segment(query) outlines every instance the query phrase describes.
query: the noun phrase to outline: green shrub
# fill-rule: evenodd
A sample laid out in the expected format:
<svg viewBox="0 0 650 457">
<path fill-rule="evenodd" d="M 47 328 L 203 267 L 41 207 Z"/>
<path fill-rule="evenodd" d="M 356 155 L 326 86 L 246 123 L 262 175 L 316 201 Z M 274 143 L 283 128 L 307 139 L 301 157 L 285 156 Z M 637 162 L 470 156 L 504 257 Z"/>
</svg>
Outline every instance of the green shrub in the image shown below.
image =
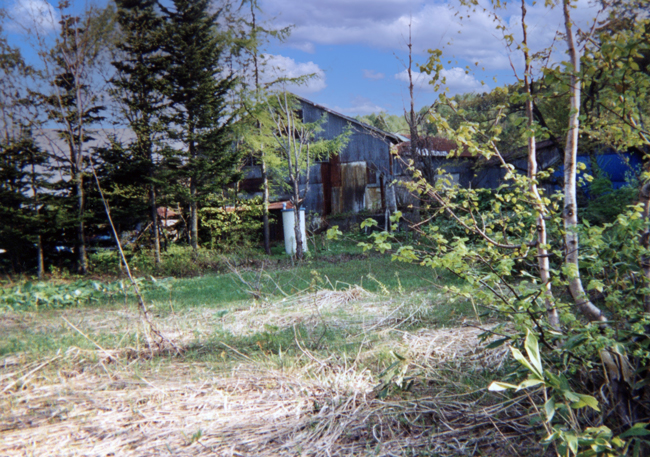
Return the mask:
<svg viewBox="0 0 650 457">
<path fill-rule="evenodd" d="M 70 283 L 34 282 L 28 282 L 11 287 L 0 288 L 0 309 L 18 311 L 42 309 L 55 309 L 76 306 L 93 302 L 97 302 L 110 291 L 104 284 L 94 281 L 77 281 Z"/>
<path fill-rule="evenodd" d="M 200 234 L 202 242 L 211 248 L 226 252 L 241 247 L 249 247 L 259 243 L 261 235 L 263 209 L 261 199 L 258 198 L 244 202 L 240 202 L 232 206 L 227 206 L 226 200 L 214 197 L 210 202 L 210 206 L 203 207 L 199 210 L 200 224 Z"/>
</svg>

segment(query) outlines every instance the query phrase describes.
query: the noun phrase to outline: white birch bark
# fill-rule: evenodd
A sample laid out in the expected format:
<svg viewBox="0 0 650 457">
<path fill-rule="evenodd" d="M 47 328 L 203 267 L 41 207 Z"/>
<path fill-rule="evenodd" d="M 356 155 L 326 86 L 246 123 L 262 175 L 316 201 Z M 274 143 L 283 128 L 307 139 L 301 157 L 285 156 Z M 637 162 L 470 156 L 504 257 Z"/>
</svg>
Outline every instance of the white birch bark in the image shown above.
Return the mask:
<svg viewBox="0 0 650 457">
<path fill-rule="evenodd" d="M 537 255 L 540 278 L 544 288 L 543 296 L 549 324 L 555 328 L 559 328 L 560 323 L 558 313 L 553 301 L 553 296 L 551 288 L 549 254 L 547 247 L 547 232 L 545 218 L 547 211 L 539 192 L 536 179 L 538 168 L 536 153 L 536 135 L 530 134 L 528 141 L 528 168 L 529 190 L 535 204 L 537 237 Z M 522 0 L 522 18 L 523 40 L 522 45 L 525 61 L 524 83 L 527 96 L 526 105 L 526 112 L 529 130 L 533 129 L 534 120 L 533 115 L 533 103 L 531 85 L 531 61 L 528 46 L 526 19 L 526 1 Z"/>
<path fill-rule="evenodd" d="M 564 165 L 564 205 L 563 218 L 565 233 L 566 252 L 565 257 L 565 265 L 569 274 L 569 290 L 579 310 L 588 318 L 593 321 L 605 321 L 606 319 L 601 310 L 590 301 L 585 291 L 580 277 L 579 266 L 579 247 L 576 188 L 577 170 L 577 153 L 578 149 L 581 81 L 579 76 L 580 66 L 580 57 L 576 46 L 570 14 L 570 0 L 563 0 L 563 9 L 566 32 L 566 39 L 572 71 L 570 79 L 570 105 L 569 128 L 566 141 Z"/>
</svg>

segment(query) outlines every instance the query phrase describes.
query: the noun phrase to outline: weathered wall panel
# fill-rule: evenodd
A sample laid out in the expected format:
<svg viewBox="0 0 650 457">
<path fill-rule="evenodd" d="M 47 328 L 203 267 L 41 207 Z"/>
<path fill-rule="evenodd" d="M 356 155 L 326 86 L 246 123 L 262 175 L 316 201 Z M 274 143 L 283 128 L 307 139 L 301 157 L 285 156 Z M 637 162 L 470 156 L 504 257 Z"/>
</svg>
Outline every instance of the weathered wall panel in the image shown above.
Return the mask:
<svg viewBox="0 0 650 457">
<path fill-rule="evenodd" d="M 332 202 L 332 209 L 331 214 L 338 214 L 343 213 L 342 196 L 341 187 L 332 187 L 332 196 L 331 200 Z"/>
<path fill-rule="evenodd" d="M 327 165 L 321 164 L 317 178 L 314 172 L 310 177 L 310 183 L 323 185 L 319 188 L 321 201 L 317 203 L 313 198 L 306 199 L 306 206 L 309 211 L 317 211 L 323 214 L 354 212 L 366 210 L 380 211 L 385 205 L 386 189 L 381 187 L 392 180 L 391 167 L 390 144 L 381 134 L 364 128 L 343 117 L 330 113 L 321 107 L 315 106 L 303 100 L 302 105 L 303 122 L 316 122 L 326 114 L 319 137 L 330 139 L 342 134 L 347 128 L 351 128 L 352 132 L 347 145 L 338 155 L 330 158 Z M 375 190 L 365 187 L 371 183 Z"/>
<path fill-rule="evenodd" d="M 366 192 L 365 196 L 366 208 L 367 209 L 374 212 L 378 212 L 382 210 L 382 191 L 380 187 L 366 187 Z"/>
<path fill-rule="evenodd" d="M 323 193 L 323 184 L 309 184 L 309 190 L 306 195 L 304 200 L 303 205 L 309 212 L 316 212 L 322 215 L 324 210 L 323 200 L 324 202 Z"/>
<path fill-rule="evenodd" d="M 367 171 L 365 161 L 356 161 L 358 162 L 341 163 L 342 191 L 342 200 L 343 212 L 358 212 L 366 209 L 365 198 Z"/>
</svg>

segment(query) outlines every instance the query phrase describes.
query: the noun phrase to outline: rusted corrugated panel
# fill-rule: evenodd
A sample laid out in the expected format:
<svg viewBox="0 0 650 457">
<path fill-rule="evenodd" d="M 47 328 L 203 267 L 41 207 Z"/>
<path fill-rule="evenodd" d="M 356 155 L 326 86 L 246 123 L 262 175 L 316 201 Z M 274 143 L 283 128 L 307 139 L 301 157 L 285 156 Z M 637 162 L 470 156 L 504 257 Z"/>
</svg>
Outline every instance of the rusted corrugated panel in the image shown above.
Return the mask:
<svg viewBox="0 0 650 457">
<path fill-rule="evenodd" d="M 330 157 L 330 161 L 331 171 L 330 169 L 331 177 L 331 183 L 332 187 L 341 187 L 341 167 L 340 158 L 338 154 Z"/>
<path fill-rule="evenodd" d="M 382 192 L 380 187 L 367 187 L 365 197 L 366 209 L 373 211 L 380 211 L 382 208 Z"/>
<path fill-rule="evenodd" d="M 356 213 L 365 209 L 365 196 L 367 172 L 366 167 L 366 162 L 351 162 L 342 164 L 341 165 L 342 195 L 342 200 L 343 212 L 352 212 Z"/>
<path fill-rule="evenodd" d="M 331 163 L 321 163 L 321 178 L 323 185 L 323 206 L 322 210 L 324 215 L 332 214 L 332 194 L 331 171 Z"/>
<path fill-rule="evenodd" d="M 331 214 L 338 214 L 343 212 L 341 187 L 332 187 L 331 191 L 332 199 L 332 210 Z"/>
</svg>

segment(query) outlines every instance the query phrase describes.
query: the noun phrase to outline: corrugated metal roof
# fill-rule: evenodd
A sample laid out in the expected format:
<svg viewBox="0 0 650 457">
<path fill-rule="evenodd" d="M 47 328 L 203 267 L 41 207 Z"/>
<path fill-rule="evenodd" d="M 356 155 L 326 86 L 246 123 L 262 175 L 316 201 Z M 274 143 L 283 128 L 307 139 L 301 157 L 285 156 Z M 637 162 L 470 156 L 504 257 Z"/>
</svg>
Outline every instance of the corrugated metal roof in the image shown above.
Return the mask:
<svg viewBox="0 0 650 457">
<path fill-rule="evenodd" d="M 395 134 L 387 132 L 375 127 L 357 120 L 353 118 L 342 114 L 322 105 L 316 103 L 294 94 L 291 95 L 300 101 L 311 105 L 317 108 L 336 116 L 346 120 L 347 121 L 354 124 L 390 139 L 393 143 L 398 144 L 404 142 L 400 135 Z"/>
<path fill-rule="evenodd" d="M 416 143 L 416 148 L 421 156 L 431 156 L 446 157 L 449 153 L 458 149 L 457 143 L 448 139 L 440 137 L 427 137 L 423 138 L 419 138 Z M 400 155 L 406 156 L 410 155 L 411 142 L 409 141 L 398 145 L 398 151 Z M 465 158 L 473 157 L 469 152 L 463 151 L 460 156 Z"/>
</svg>

